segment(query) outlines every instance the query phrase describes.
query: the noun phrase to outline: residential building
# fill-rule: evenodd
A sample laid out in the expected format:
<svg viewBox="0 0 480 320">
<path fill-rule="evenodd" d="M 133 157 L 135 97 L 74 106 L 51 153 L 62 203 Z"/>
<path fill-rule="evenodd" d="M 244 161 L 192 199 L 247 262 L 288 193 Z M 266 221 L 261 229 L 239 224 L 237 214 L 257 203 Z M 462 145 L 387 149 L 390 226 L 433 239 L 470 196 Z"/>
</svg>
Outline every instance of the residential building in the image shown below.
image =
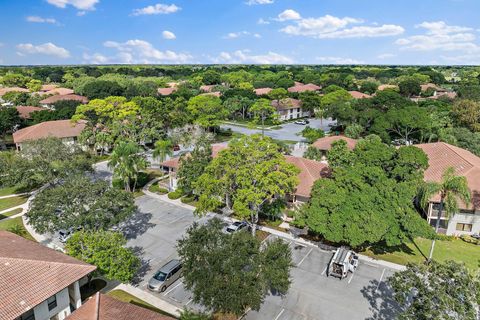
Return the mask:
<svg viewBox="0 0 480 320">
<path fill-rule="evenodd" d="M 320 178 L 328 176 L 330 172 L 327 165 L 323 163 L 305 158 L 286 155 L 285 157 L 286 161 L 293 164 L 300 169 L 299 178 L 299 183 L 293 195 L 288 195 L 287 200 L 292 203 L 303 202 L 307 202 L 310 197 L 310 195 L 314 182 Z M 180 166 L 180 157 L 175 157 L 161 163 L 160 166 L 165 172 L 169 174 L 169 178 L 167 188 L 171 191 L 175 190 L 178 186 L 177 173 Z M 213 158 L 217 157 L 219 152 L 227 148 L 227 144 L 214 144 L 212 147 L 212 156 Z"/>
<path fill-rule="evenodd" d="M 177 91 L 177 87 L 175 86 L 171 86 L 173 87 L 163 88 L 158 88 L 158 94 L 160 94 L 162 96 L 168 96 L 172 94 Z"/>
<path fill-rule="evenodd" d="M 257 88 L 259 89 L 254 89 L 254 93 L 258 96 L 268 95 L 272 90 L 272 88 Z"/>
<path fill-rule="evenodd" d="M 31 119 L 31 113 L 38 111 L 42 111 L 46 110 L 51 111 L 51 109 L 39 107 L 31 106 L 18 106 L 14 107 L 16 108 L 19 114 L 20 118 L 25 119 Z"/>
<path fill-rule="evenodd" d="M 444 211 L 440 221 L 441 233 L 449 235 L 476 234 L 480 233 L 480 158 L 468 151 L 458 147 L 442 142 L 421 144 L 415 146 L 423 150 L 427 155 L 429 159 L 429 166 L 423 175 L 426 182 L 441 182 L 443 173 L 450 167 L 454 167 L 456 175 L 463 176 L 466 178 L 471 194 L 471 203 L 459 202 L 459 211 L 452 216 L 448 217 Z M 433 226 L 435 226 L 438 215 L 440 196 L 438 195 L 431 199 L 426 213 L 428 222 Z"/>
<path fill-rule="evenodd" d="M 199 87 L 202 92 L 208 93 L 213 91 L 213 89 L 217 86 L 215 85 L 203 85 Z"/>
<path fill-rule="evenodd" d="M 353 150 L 358 142 L 358 140 L 339 135 L 337 136 L 327 136 L 319 139 L 312 144 L 312 146 L 318 149 L 322 152 L 322 162 L 326 162 L 327 160 L 327 155 L 332 146 L 332 143 L 339 140 L 343 140 L 347 142 L 347 147 L 351 150 Z"/>
<path fill-rule="evenodd" d="M 388 90 L 399 90 L 398 86 L 396 85 L 383 84 L 378 86 L 377 90 L 381 91 Z"/>
<path fill-rule="evenodd" d="M 80 286 L 87 281 L 87 276 L 97 268 L 88 264 L 42 245 L 6 231 L 0 231 L 0 320 L 47 320 L 52 319 L 63 320 L 73 311 L 82 306 Z"/>
<path fill-rule="evenodd" d="M 302 102 L 297 99 L 287 98 L 279 100 L 273 100 L 271 103 L 272 106 L 276 108 L 278 117 L 279 120 L 284 121 L 294 119 L 311 116 L 310 111 L 304 111 L 302 108 Z"/>
<path fill-rule="evenodd" d="M 348 91 L 352 98 L 357 99 L 365 99 L 372 98 L 372 96 L 358 91 Z"/>
<path fill-rule="evenodd" d="M 293 93 L 312 92 L 316 92 L 322 89 L 322 87 L 314 84 L 308 83 L 310 84 L 303 84 L 299 82 L 295 82 L 295 85 L 289 88 L 288 87 L 288 92 Z"/>
<path fill-rule="evenodd" d="M 98 293 L 87 301 L 67 318 L 69 320 L 129 320 L 133 319 L 144 320 L 173 320 L 174 318 L 168 316 L 162 315 L 158 313 L 136 305 L 118 300 L 110 296 Z"/>
<path fill-rule="evenodd" d="M 64 95 L 58 94 L 46 98 L 40 101 L 40 103 L 43 107 L 52 108 L 52 107 L 56 102 L 66 100 L 74 101 L 78 101 L 83 104 L 89 103 L 88 102 L 88 98 L 79 95 L 73 94 L 66 94 Z"/>
<path fill-rule="evenodd" d="M 63 142 L 69 145 L 72 145 L 76 143 L 79 136 L 86 126 L 86 121 L 80 121 L 75 123 L 70 120 L 57 120 L 55 121 L 47 121 L 28 127 L 19 130 L 13 133 L 13 139 L 18 151 L 22 149 L 22 144 L 27 141 L 50 137 L 56 137 L 62 139 Z"/>
<path fill-rule="evenodd" d="M 29 90 L 24 88 L 18 87 L 0 87 L 0 101 L 1 103 L 6 102 L 3 98 L 3 97 L 6 93 L 13 92 L 21 92 L 28 93 L 29 91 Z"/>
</svg>

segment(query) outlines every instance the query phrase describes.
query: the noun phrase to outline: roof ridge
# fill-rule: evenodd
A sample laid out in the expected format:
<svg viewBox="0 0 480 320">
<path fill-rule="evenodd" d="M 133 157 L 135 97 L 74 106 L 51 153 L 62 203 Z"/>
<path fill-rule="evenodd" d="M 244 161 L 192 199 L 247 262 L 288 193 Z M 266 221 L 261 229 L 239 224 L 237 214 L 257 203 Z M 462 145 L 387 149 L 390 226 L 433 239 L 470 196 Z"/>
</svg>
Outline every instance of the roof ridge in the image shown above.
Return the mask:
<svg viewBox="0 0 480 320">
<path fill-rule="evenodd" d="M 473 166 L 471 167 L 475 167 L 477 166 L 476 164 L 471 162 L 470 160 L 466 158 L 461 154 L 457 152 L 458 151 L 454 149 L 457 148 L 458 148 L 463 150 L 467 152 L 471 152 L 465 149 L 461 148 L 460 148 L 456 146 L 451 145 L 445 142 L 441 141 L 440 143 L 441 143 L 447 146 L 447 147 L 461 158 L 467 162 L 471 165 Z M 471 154 L 474 156 L 476 155 Z"/>
<path fill-rule="evenodd" d="M 51 263 L 59 265 L 71 265 L 83 267 L 95 267 L 83 261 L 77 259 L 68 255 L 64 254 L 66 256 L 73 259 L 77 260 L 81 263 L 77 263 L 71 262 L 72 263 L 66 262 L 55 261 L 45 260 L 32 259 L 26 258 L 6 257 L 4 256 L 0 257 L 0 260 L 5 259 L 15 260 L 28 262 L 43 263 Z M 52 250 L 58 253 L 60 253 L 58 251 L 51 249 Z"/>
</svg>

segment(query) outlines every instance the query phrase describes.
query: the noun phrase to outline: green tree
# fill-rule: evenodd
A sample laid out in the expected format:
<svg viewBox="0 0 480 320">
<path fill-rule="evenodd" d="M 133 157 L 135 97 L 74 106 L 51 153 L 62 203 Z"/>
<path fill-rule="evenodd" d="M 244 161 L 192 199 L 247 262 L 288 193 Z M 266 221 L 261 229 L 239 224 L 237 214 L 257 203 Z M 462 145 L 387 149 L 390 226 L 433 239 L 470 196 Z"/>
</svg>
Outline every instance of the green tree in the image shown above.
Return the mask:
<svg viewBox="0 0 480 320">
<path fill-rule="evenodd" d="M 110 187 L 107 182 L 101 180 L 97 181 L 93 181 L 88 177 L 79 175 L 71 177 L 63 183 L 53 187 L 47 188 L 38 193 L 31 203 L 31 207 L 27 214 L 30 224 L 34 227 L 36 231 L 41 233 L 57 231 L 61 229 L 67 230 L 71 228 L 75 229 L 80 228 L 87 230 L 105 230 L 124 221 L 134 213 L 136 209 L 132 194 Z"/>
<path fill-rule="evenodd" d="M 171 140 L 159 140 L 155 142 L 153 153 L 152 155 L 154 159 L 158 160 L 160 163 L 164 161 L 169 157 L 173 155 L 173 144 Z"/>
<path fill-rule="evenodd" d="M 242 117 L 243 121 L 245 118 L 248 110 L 250 106 L 254 103 L 253 100 L 247 97 L 239 96 L 234 96 L 227 99 L 223 102 L 224 107 L 229 111 L 230 115 L 232 115 L 232 118 L 235 118 L 236 114 L 240 113 Z"/>
<path fill-rule="evenodd" d="M 341 167 L 345 168 L 353 165 L 356 157 L 355 153 L 348 149 L 346 141 L 342 139 L 332 142 L 331 148 L 328 152 L 328 159 L 329 167 L 333 169 Z"/>
<path fill-rule="evenodd" d="M 196 123 L 205 128 L 214 128 L 220 125 L 221 121 L 227 117 L 227 110 L 222 106 L 221 99 L 215 96 L 206 94 L 208 95 L 202 95 L 196 96 L 192 98 L 188 101 L 188 111 L 192 114 L 194 118 Z"/>
<path fill-rule="evenodd" d="M 138 145 L 133 142 L 127 142 L 123 141 L 116 145 L 112 152 L 108 166 L 114 170 L 114 176 L 122 180 L 126 191 L 135 191 L 138 175 L 140 171 L 146 169 L 148 164 Z M 133 188 L 131 187 L 133 182 Z"/>
<path fill-rule="evenodd" d="M 373 94 L 377 91 L 378 85 L 378 83 L 373 81 L 366 81 L 361 84 L 360 89 L 361 92 L 372 95 Z"/>
<path fill-rule="evenodd" d="M 307 141 L 307 142 L 311 144 L 312 143 L 319 139 L 324 137 L 325 136 L 325 132 L 321 129 L 312 128 L 308 126 L 306 126 L 302 131 L 301 133 L 303 138 L 304 137 Z"/>
<path fill-rule="evenodd" d="M 424 184 L 420 191 L 419 198 L 423 208 L 427 207 L 430 199 L 436 195 L 440 195 L 439 209 L 437 211 L 437 217 L 435 225 L 435 232 L 438 233 L 440 226 L 440 221 L 444 212 L 447 218 L 448 218 L 458 212 L 458 200 L 462 201 L 466 204 L 470 203 L 471 196 L 467 181 L 464 176 L 456 176 L 455 169 L 450 166 L 443 174 L 441 182 L 428 182 Z M 435 239 L 433 238 L 429 255 L 429 260 L 432 259 L 435 243 Z"/>
<path fill-rule="evenodd" d="M 345 129 L 345 136 L 346 136 L 353 139 L 359 139 L 364 131 L 365 131 L 365 128 L 362 126 L 358 124 L 354 124 L 347 126 Z"/>
<path fill-rule="evenodd" d="M 186 236 L 178 241 L 177 247 L 178 253 L 183 263 L 183 276 L 186 287 L 193 292 L 193 298 L 196 303 L 200 303 L 215 312 L 226 314 L 241 315 L 249 308 L 259 310 L 264 298 L 271 290 L 283 295 L 287 293 L 290 284 L 289 273 L 292 264 L 290 247 L 280 239 L 263 243 L 255 237 L 250 236 L 247 232 L 240 232 L 230 235 L 223 233 L 221 220 L 213 219 L 206 225 L 195 224 L 187 230 Z"/>
<path fill-rule="evenodd" d="M 65 248 L 67 254 L 97 267 L 96 273 L 101 275 L 110 280 L 117 280 L 123 282 L 129 282 L 133 279 L 141 264 L 140 260 L 135 254 L 132 249 L 124 247 L 127 242 L 123 235 L 119 233 L 108 231 L 81 231 L 75 233 L 67 241 Z"/>
<path fill-rule="evenodd" d="M 423 130 L 428 130 L 431 124 L 431 119 L 426 109 L 416 106 L 408 106 L 410 107 L 398 108 L 393 108 L 387 111 L 385 117 L 388 124 L 388 130 L 394 133 L 400 137 L 405 140 L 405 144 L 408 144 L 411 140 L 411 136 L 416 133 Z"/>
<path fill-rule="evenodd" d="M 286 89 L 282 88 L 277 88 L 272 90 L 268 93 L 268 97 L 273 100 L 278 102 L 278 101 L 283 99 L 287 97 L 288 92 Z"/>
<path fill-rule="evenodd" d="M 408 78 L 398 83 L 400 94 L 407 97 L 417 96 L 420 95 L 421 89 L 421 83 L 418 79 L 412 78 Z"/>
<path fill-rule="evenodd" d="M 180 162 L 180 166 L 177 174 L 178 182 L 178 186 L 185 194 L 189 194 L 193 193 L 194 189 L 194 185 L 198 179 L 205 171 L 205 169 L 211 161 L 212 157 L 211 155 L 212 153 L 211 145 L 207 142 L 202 141 L 199 143 L 195 144 L 193 151 L 191 153 L 181 156 Z"/>
<path fill-rule="evenodd" d="M 321 97 L 318 93 L 309 91 L 301 93 L 300 93 L 299 97 L 302 102 L 302 109 L 305 111 L 310 111 L 312 115 L 316 112 L 318 113 L 322 113 L 322 110 Z"/>
<path fill-rule="evenodd" d="M 457 121 L 460 124 L 466 127 L 475 132 L 480 132 L 480 102 L 472 100 L 459 100 L 454 103 L 452 111 L 453 116 Z"/>
<path fill-rule="evenodd" d="M 121 96 L 124 94 L 124 90 L 118 83 L 114 81 L 99 80 L 95 80 L 86 84 L 83 89 L 83 94 L 88 98 L 92 100 L 95 99 L 103 99 L 109 97 L 117 96 Z"/>
<path fill-rule="evenodd" d="M 473 273 L 462 264 L 452 261 L 448 261 L 444 263 L 440 263 L 432 261 L 427 264 L 409 264 L 406 270 L 398 272 L 388 279 L 388 282 L 394 290 L 394 297 L 400 307 L 399 319 L 409 320 L 444 319 L 442 320 L 453 319 L 465 320 L 477 318 L 480 302 L 480 278 L 478 273 Z"/>
<path fill-rule="evenodd" d="M 323 156 L 322 151 L 315 147 L 311 146 L 309 146 L 305 152 L 303 156 L 305 158 L 317 161 L 321 161 L 323 160 L 322 158 Z"/>
<path fill-rule="evenodd" d="M 285 158 L 279 151 L 279 147 L 270 138 L 257 135 L 240 137 L 230 141 L 228 149 L 221 151 L 216 159 L 215 157 L 195 184 L 195 193 L 200 195 L 196 213 L 203 214 L 216 209 L 221 205 L 224 198 L 227 208 L 232 208 L 238 216 L 244 219 L 248 219 L 254 235 L 259 213 L 263 205 L 269 203 L 275 198 L 281 198 L 294 191 L 298 183 L 297 175 L 300 171 L 294 166 L 286 162 Z"/>
<path fill-rule="evenodd" d="M 27 83 L 29 82 L 30 78 L 27 77 L 21 74 L 12 73 L 8 73 L 1 77 L 0 82 L 6 87 L 21 87 L 25 88 Z"/>
<path fill-rule="evenodd" d="M 42 87 L 42 82 L 39 80 L 30 80 L 26 85 L 30 92 L 39 92 Z"/>
<path fill-rule="evenodd" d="M 6 149 L 6 143 L 5 138 L 7 134 L 13 132 L 14 129 L 21 124 L 21 120 L 18 111 L 14 108 L 7 107 L 3 108 L 0 108 L 0 127 L 1 149 Z"/>
<path fill-rule="evenodd" d="M 254 113 L 254 117 L 253 122 L 255 124 L 260 124 L 261 122 L 262 128 L 262 136 L 264 136 L 265 122 L 267 120 L 275 120 L 276 118 L 276 110 L 271 104 L 270 100 L 261 98 L 263 99 L 258 100 L 250 107 L 250 111 Z"/>
</svg>

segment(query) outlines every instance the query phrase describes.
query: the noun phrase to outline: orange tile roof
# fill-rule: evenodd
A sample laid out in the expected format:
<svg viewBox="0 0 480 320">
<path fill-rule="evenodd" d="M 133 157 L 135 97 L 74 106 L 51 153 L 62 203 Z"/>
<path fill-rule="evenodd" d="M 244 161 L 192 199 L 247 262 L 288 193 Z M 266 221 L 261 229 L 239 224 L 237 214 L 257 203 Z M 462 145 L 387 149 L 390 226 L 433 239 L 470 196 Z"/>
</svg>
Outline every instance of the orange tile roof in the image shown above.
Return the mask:
<svg viewBox="0 0 480 320">
<path fill-rule="evenodd" d="M 331 149 L 331 146 L 333 142 L 340 140 L 345 140 L 347 143 L 347 147 L 351 150 L 353 150 L 358 142 L 358 140 L 350 138 L 343 136 L 328 136 L 319 139 L 313 143 L 313 146 L 318 149 L 327 151 Z"/>
<path fill-rule="evenodd" d="M 322 87 L 310 83 L 305 85 L 300 83 L 296 83 L 295 86 L 288 88 L 288 91 L 292 93 L 296 92 L 297 93 L 305 92 L 310 91 L 317 91 L 321 89 Z"/>
<path fill-rule="evenodd" d="M 266 95 L 272 91 L 272 88 L 257 88 L 259 89 L 254 89 L 255 94 L 259 96 L 264 95 Z"/>
<path fill-rule="evenodd" d="M 201 91 L 206 92 L 211 92 L 212 90 L 216 85 L 202 85 L 200 88 Z"/>
<path fill-rule="evenodd" d="M 28 94 L 29 90 L 28 89 L 17 87 L 3 87 L 5 88 L 0 88 L 0 96 L 2 96 L 9 92 L 27 92 Z"/>
<path fill-rule="evenodd" d="M 33 241 L 27 240 L 10 232 L 0 231 L 0 320 L 9 320 L 14 319 L 65 288 L 94 271 L 96 267 L 44 246 Z"/>
<path fill-rule="evenodd" d="M 79 101 L 84 104 L 88 103 L 88 98 L 85 97 L 80 95 L 72 94 L 58 94 L 51 96 L 44 99 L 40 101 L 40 104 L 53 104 L 59 101 L 66 100 L 72 100 Z"/>
<path fill-rule="evenodd" d="M 373 97 L 369 95 L 358 91 L 348 91 L 353 98 L 356 99 L 370 98 Z"/>
<path fill-rule="evenodd" d="M 284 98 L 286 99 L 276 100 L 272 100 L 271 105 L 277 109 L 278 111 L 283 110 L 293 109 L 301 107 L 302 102 L 300 100 L 291 98 Z"/>
<path fill-rule="evenodd" d="M 173 157 L 161 163 L 160 166 L 161 166 L 174 169 L 178 169 L 180 165 L 180 157 Z M 223 150 L 228 148 L 228 145 L 224 143 L 219 143 L 217 144 L 213 144 L 212 147 L 212 156 L 213 158 L 217 157 L 219 152 Z M 190 154 L 186 154 L 187 157 Z"/>
<path fill-rule="evenodd" d="M 312 160 L 294 156 L 286 155 L 285 157 L 286 161 L 294 165 L 301 170 L 298 176 L 299 180 L 295 193 L 297 195 L 309 198 L 311 194 L 312 188 L 315 181 L 321 178 L 327 177 L 331 174 L 327 164 Z"/>
<path fill-rule="evenodd" d="M 110 296 L 99 293 L 97 293 L 86 302 L 78 309 L 65 319 L 72 320 L 128 320 L 132 319 L 145 320 L 173 320 L 174 318 L 168 316 L 162 315 L 158 313 L 136 305 L 118 300 Z"/>
<path fill-rule="evenodd" d="M 157 90 L 159 94 L 163 96 L 167 96 L 170 95 L 176 91 L 177 91 L 177 88 L 175 87 L 170 87 L 168 88 L 160 88 Z"/>
<path fill-rule="evenodd" d="M 32 118 L 30 116 L 31 113 L 37 111 L 41 111 L 45 110 L 52 111 L 51 109 L 39 107 L 31 106 L 15 106 L 16 110 L 19 112 L 20 118 L 24 119 L 28 119 Z"/>
<path fill-rule="evenodd" d="M 472 196 L 472 203 L 475 209 L 480 209 L 480 158 L 466 150 L 443 142 L 436 142 L 438 143 L 419 144 L 415 146 L 423 150 L 427 155 L 429 159 L 429 166 L 427 170 L 425 170 L 424 177 L 425 181 L 439 182 L 442 180 L 442 176 L 446 169 L 453 167 L 457 175 L 466 177 Z M 440 197 L 436 197 L 432 200 L 438 201 Z"/>
<path fill-rule="evenodd" d="M 57 120 L 55 121 L 48 121 L 44 122 L 28 127 L 19 130 L 13 133 L 13 139 L 15 143 L 20 143 L 29 140 L 34 140 L 42 138 L 52 137 L 63 138 L 74 137 L 78 137 L 85 127 L 87 122 L 81 121 L 74 123 L 70 120 Z"/>
<path fill-rule="evenodd" d="M 40 90 L 41 91 L 45 92 L 50 91 L 54 89 L 58 88 L 58 85 L 50 84 L 46 84 L 42 85 L 42 86 Z"/>
</svg>

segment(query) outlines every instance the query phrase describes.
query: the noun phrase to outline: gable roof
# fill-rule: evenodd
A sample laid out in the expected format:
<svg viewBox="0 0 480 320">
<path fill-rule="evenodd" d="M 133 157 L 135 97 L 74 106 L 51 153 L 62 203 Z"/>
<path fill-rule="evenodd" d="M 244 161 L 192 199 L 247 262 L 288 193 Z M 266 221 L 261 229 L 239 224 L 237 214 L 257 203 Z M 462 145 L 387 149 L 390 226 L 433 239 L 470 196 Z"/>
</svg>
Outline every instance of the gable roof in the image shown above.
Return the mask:
<svg viewBox="0 0 480 320">
<path fill-rule="evenodd" d="M 351 96 L 355 99 L 371 98 L 372 96 L 369 95 L 358 91 L 348 91 Z"/>
<path fill-rule="evenodd" d="M 29 91 L 29 90 L 24 88 L 18 87 L 3 87 L 5 88 L 0 88 L 0 96 L 2 96 L 9 92 L 24 92 L 28 93 Z"/>
<path fill-rule="evenodd" d="M 295 109 L 301 107 L 302 103 L 300 100 L 291 98 L 284 98 L 286 99 L 276 100 L 272 100 L 271 105 L 277 109 L 277 111 L 292 109 Z"/>
<path fill-rule="evenodd" d="M 54 121 L 48 121 L 44 122 L 28 127 L 19 130 L 13 133 L 13 137 L 14 143 L 20 143 L 29 140 L 35 140 L 43 138 L 52 137 L 63 138 L 74 137 L 78 137 L 84 129 L 86 125 L 86 121 L 81 121 L 74 123 L 70 120 L 58 120 Z"/>
<path fill-rule="evenodd" d="M 33 112 L 38 111 L 42 111 L 44 110 L 53 111 L 47 108 L 46 108 L 31 106 L 17 106 L 15 107 L 19 114 L 20 118 L 25 119 L 29 119 L 31 118 L 30 114 Z"/>
<path fill-rule="evenodd" d="M 174 169 L 178 169 L 180 165 L 180 157 L 176 156 L 178 157 L 173 157 L 161 163 L 160 166 L 161 166 Z M 216 143 L 218 144 L 214 144 L 211 146 L 212 150 L 212 158 L 216 158 L 217 157 L 219 152 L 223 150 L 228 148 L 228 145 L 225 143 Z M 188 153 L 185 155 L 187 156 L 190 154 Z"/>
<path fill-rule="evenodd" d="M 89 101 L 86 97 L 74 94 L 58 94 L 46 98 L 40 101 L 40 104 L 53 104 L 59 101 L 65 100 L 69 100 L 80 101 L 80 102 L 85 104 Z"/>
<path fill-rule="evenodd" d="M 43 86 L 42 84 L 40 91 L 46 92 L 58 88 L 58 85 L 52 84 L 44 84 Z"/>
<path fill-rule="evenodd" d="M 79 308 L 65 319 L 72 320 L 128 320 L 132 319 L 153 320 L 173 320 L 174 318 L 162 315 L 158 313 L 136 305 L 121 301 L 107 295 L 99 293 L 92 297 Z"/>
<path fill-rule="evenodd" d="M 358 140 L 350 138 L 343 136 L 328 136 L 319 139 L 312 144 L 316 149 L 327 151 L 331 149 L 333 141 L 334 142 L 340 140 L 345 140 L 347 143 L 347 147 L 351 150 L 353 150 L 358 142 Z"/>
<path fill-rule="evenodd" d="M 170 95 L 176 91 L 177 91 L 177 87 L 175 85 L 174 87 L 162 88 L 158 88 L 157 92 L 161 95 L 163 96 L 167 96 Z"/>
<path fill-rule="evenodd" d="M 321 89 L 322 87 L 316 85 L 311 83 L 305 85 L 300 83 L 296 83 L 293 87 L 288 88 L 288 92 L 292 92 L 291 93 L 295 92 L 297 93 L 311 91 L 317 91 Z"/>
<path fill-rule="evenodd" d="M 272 91 L 272 88 L 257 88 L 259 89 L 254 89 L 254 91 L 257 96 L 266 95 Z"/>
<path fill-rule="evenodd" d="M 472 197 L 472 206 L 477 209 L 480 208 L 480 158 L 466 150 L 443 142 L 438 142 L 436 143 L 419 144 L 415 146 L 423 150 L 427 155 L 429 159 L 429 167 L 424 173 L 424 181 L 439 182 L 442 180 L 442 176 L 446 169 L 452 166 L 455 170 L 456 175 L 464 176 L 467 180 Z M 431 199 L 434 201 L 438 201 L 439 197 L 438 196 Z"/>
<path fill-rule="evenodd" d="M 67 88 L 58 87 L 47 91 L 41 92 L 40 93 L 40 94 L 45 95 L 67 95 L 74 94 L 74 90 Z"/>
<path fill-rule="evenodd" d="M 299 183 L 296 189 L 295 194 L 301 196 L 309 198 L 311 194 L 312 188 L 315 181 L 321 178 L 327 177 L 331 174 L 327 164 L 305 158 L 286 155 L 285 157 L 286 161 L 294 165 L 301 170 L 299 174 L 298 173 Z"/>
<path fill-rule="evenodd" d="M 54 250 L 33 241 L 27 240 L 10 232 L 0 231 L 0 293 L 0 320 L 9 320 L 14 319 L 65 288 L 94 271 L 96 267 Z"/>
</svg>

